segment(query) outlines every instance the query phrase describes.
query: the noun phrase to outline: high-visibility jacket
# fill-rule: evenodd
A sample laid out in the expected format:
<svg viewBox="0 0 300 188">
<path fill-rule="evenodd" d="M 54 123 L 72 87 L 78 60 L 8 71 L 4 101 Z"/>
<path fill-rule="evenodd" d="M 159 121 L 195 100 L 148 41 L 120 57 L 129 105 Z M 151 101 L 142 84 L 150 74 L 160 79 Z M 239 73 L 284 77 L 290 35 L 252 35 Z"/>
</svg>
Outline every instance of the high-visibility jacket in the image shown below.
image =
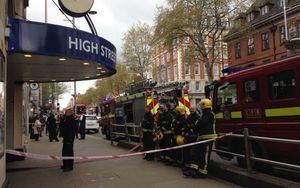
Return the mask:
<svg viewBox="0 0 300 188">
<path fill-rule="evenodd" d="M 198 136 L 197 140 L 202 140 L 209 139 L 217 137 L 217 135 L 215 129 L 215 116 L 211 109 L 205 109 L 201 111 L 203 112 L 202 117 L 197 123 L 196 126 L 196 131 Z"/>
</svg>

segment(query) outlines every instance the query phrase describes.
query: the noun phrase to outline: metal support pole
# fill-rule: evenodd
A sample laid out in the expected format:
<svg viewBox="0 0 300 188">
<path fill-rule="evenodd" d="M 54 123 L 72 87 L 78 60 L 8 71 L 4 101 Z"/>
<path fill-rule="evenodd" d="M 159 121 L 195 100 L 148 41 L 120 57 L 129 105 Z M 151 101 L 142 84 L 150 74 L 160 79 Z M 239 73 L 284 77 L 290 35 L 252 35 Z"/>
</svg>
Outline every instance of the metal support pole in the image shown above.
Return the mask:
<svg viewBox="0 0 300 188">
<path fill-rule="evenodd" d="M 74 110 L 75 114 L 77 114 L 76 101 L 76 94 L 77 96 L 76 92 L 77 94 L 76 87 L 76 81 L 74 81 Z"/>
<path fill-rule="evenodd" d="M 288 31 L 287 22 L 286 7 L 286 2 L 287 1 L 283 0 L 283 7 L 284 17 L 285 31 L 285 38 L 287 42 L 288 40 Z"/>
<path fill-rule="evenodd" d="M 251 143 L 249 141 L 249 133 L 248 128 L 244 128 L 244 136 L 245 152 L 245 156 L 247 168 L 249 172 L 252 171 L 251 160 Z"/>
</svg>

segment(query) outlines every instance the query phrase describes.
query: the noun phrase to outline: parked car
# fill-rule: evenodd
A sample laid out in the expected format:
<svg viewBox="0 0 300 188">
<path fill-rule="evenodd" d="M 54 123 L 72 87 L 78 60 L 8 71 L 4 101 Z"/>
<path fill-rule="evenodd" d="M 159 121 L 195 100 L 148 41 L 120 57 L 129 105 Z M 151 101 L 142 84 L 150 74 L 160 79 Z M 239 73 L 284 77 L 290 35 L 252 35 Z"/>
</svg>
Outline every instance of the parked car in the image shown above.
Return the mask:
<svg viewBox="0 0 300 188">
<path fill-rule="evenodd" d="M 92 130 L 93 131 L 96 133 L 100 132 L 99 131 L 99 125 L 98 120 L 96 115 L 85 115 L 86 117 L 86 123 L 85 130 L 88 132 Z"/>
</svg>

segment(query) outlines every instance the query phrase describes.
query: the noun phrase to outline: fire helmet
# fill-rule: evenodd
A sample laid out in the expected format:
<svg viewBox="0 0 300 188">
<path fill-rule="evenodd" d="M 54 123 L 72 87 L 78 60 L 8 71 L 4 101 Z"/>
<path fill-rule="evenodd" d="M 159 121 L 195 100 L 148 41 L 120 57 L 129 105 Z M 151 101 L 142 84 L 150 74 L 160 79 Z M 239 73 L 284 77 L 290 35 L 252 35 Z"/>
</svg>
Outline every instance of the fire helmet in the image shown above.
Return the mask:
<svg viewBox="0 0 300 188">
<path fill-rule="evenodd" d="M 204 98 L 206 99 L 202 99 L 200 102 L 200 105 L 201 109 L 207 109 L 212 108 L 212 103 L 210 99 Z"/>
<path fill-rule="evenodd" d="M 177 145 L 183 145 L 185 143 L 185 139 L 184 136 L 180 135 L 179 135 L 177 136 L 176 137 L 176 141 Z"/>
</svg>

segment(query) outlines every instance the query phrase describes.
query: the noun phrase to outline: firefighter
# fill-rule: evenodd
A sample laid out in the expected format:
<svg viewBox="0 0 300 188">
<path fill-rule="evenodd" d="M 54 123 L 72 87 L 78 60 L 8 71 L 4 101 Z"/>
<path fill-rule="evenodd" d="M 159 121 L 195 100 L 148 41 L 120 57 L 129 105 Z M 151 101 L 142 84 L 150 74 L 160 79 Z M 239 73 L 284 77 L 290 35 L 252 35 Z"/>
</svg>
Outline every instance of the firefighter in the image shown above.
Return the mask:
<svg viewBox="0 0 300 188">
<path fill-rule="evenodd" d="M 183 143 L 182 143 L 184 136 L 183 138 L 184 127 L 188 126 L 187 125 L 187 121 L 185 117 L 185 109 L 182 107 L 178 106 L 175 108 L 176 116 L 172 123 L 172 129 L 174 133 L 174 146 L 185 144 Z M 173 151 L 172 149 L 174 160 L 178 166 L 181 166 L 182 164 L 182 149 L 174 149 Z"/>
<path fill-rule="evenodd" d="M 182 173 L 186 176 L 188 176 L 194 178 L 205 178 L 208 172 L 207 168 L 209 163 L 211 151 L 212 149 L 213 141 L 209 141 L 204 143 L 198 144 L 192 147 L 191 156 L 191 162 L 190 169 Z M 212 101 L 206 98 L 201 100 L 200 105 L 201 108 L 203 113 L 201 119 L 197 122 L 195 131 L 198 136 L 196 141 L 201 141 L 214 138 L 216 137 L 215 128 L 215 117 L 213 112 L 212 111 Z"/>
<path fill-rule="evenodd" d="M 187 118 L 187 123 L 185 127 L 184 126 L 184 131 L 185 143 L 187 144 L 195 142 L 197 140 L 197 136 L 195 133 L 197 121 L 200 120 L 201 117 L 197 110 L 197 109 L 195 106 L 191 105 L 190 108 L 190 113 L 188 117 Z M 191 152 L 192 146 L 188 146 L 190 147 L 184 147 L 183 150 L 183 165 L 184 165 L 182 169 L 183 172 L 189 169 L 191 162 Z"/>
<path fill-rule="evenodd" d="M 146 107 L 146 112 L 143 119 L 142 123 L 143 139 L 143 145 L 144 151 L 146 151 L 153 150 L 155 147 L 155 145 L 153 141 L 153 136 L 154 122 L 154 118 L 151 112 L 151 107 L 149 106 Z M 151 154 L 146 154 L 143 159 L 150 161 L 154 160 L 154 153 L 149 153 Z"/>
<path fill-rule="evenodd" d="M 158 117 L 157 125 L 158 131 L 162 132 L 163 134 L 163 136 L 159 143 L 160 148 L 162 149 L 166 148 L 171 147 L 172 134 L 171 125 L 172 117 L 169 112 L 167 107 L 166 104 L 162 104 L 160 108 L 161 108 L 161 112 Z M 161 151 L 161 156 L 160 156 L 162 161 L 167 163 L 171 163 L 173 162 L 170 155 L 170 151 L 163 151 L 162 153 Z"/>
</svg>

